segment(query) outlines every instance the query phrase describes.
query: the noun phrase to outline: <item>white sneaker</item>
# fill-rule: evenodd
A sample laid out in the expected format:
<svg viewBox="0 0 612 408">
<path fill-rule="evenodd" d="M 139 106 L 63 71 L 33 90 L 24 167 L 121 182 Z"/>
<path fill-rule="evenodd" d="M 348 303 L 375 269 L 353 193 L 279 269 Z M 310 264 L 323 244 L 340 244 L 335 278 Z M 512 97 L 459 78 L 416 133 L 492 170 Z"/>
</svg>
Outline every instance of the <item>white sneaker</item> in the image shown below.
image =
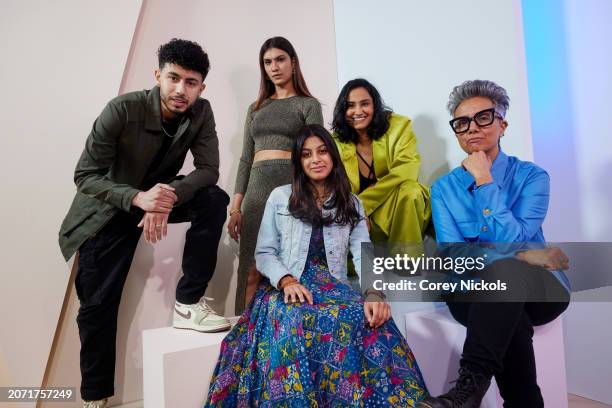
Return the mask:
<svg viewBox="0 0 612 408">
<path fill-rule="evenodd" d="M 102 400 L 88 401 L 84 401 L 84 403 L 83 407 L 86 408 L 103 408 L 107 407 L 108 399 L 104 399 Z"/>
<path fill-rule="evenodd" d="M 198 303 L 190 305 L 183 304 L 177 301 L 175 304 L 173 327 L 183 329 L 189 329 L 201 332 L 215 332 L 228 330 L 231 326 L 230 322 L 225 317 L 218 315 L 205 301 L 203 297 Z"/>
</svg>

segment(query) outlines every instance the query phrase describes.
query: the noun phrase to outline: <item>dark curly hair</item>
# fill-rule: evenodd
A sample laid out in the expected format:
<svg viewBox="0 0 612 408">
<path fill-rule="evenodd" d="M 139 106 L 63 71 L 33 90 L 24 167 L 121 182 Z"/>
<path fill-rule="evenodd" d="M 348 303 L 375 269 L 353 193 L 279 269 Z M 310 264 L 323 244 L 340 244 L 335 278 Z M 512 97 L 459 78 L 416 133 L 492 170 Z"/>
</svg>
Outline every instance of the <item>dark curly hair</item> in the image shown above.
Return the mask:
<svg viewBox="0 0 612 408">
<path fill-rule="evenodd" d="M 377 89 L 368 81 L 362 78 L 358 78 L 348 81 L 341 90 L 335 105 L 332 124 L 332 128 L 336 133 L 341 142 L 347 143 L 350 142 L 357 144 L 358 140 L 358 136 L 356 130 L 346 121 L 346 114 L 348 103 L 348 98 L 351 91 L 357 88 L 365 88 L 372 98 L 374 106 L 374 114 L 371 122 L 367 129 L 367 135 L 373 140 L 379 139 L 386 133 L 390 125 L 389 120 L 392 111 L 389 107 L 385 105 Z"/>
<path fill-rule="evenodd" d="M 335 223 L 342 225 L 350 224 L 352 229 L 361 219 L 356 205 L 356 201 L 352 194 L 348 179 L 337 148 L 329 132 L 322 126 L 315 124 L 310 124 L 302 127 L 299 131 L 294 144 L 291 158 L 293 167 L 292 191 L 289 200 L 288 209 L 292 216 L 312 225 L 328 225 Z M 334 216 L 323 217 L 322 213 L 316 203 L 314 186 L 304 171 L 301 160 L 304 143 L 311 136 L 319 137 L 325 145 L 332 159 L 333 167 L 326 180 L 327 190 L 333 192 L 332 201 L 326 204 L 326 209 L 335 209 Z"/>
<path fill-rule="evenodd" d="M 202 80 L 205 79 L 210 69 L 210 62 L 207 54 L 197 42 L 174 38 L 167 43 L 160 46 L 157 53 L 160 71 L 166 63 L 178 65 L 186 69 L 198 72 L 202 75 Z"/>
</svg>

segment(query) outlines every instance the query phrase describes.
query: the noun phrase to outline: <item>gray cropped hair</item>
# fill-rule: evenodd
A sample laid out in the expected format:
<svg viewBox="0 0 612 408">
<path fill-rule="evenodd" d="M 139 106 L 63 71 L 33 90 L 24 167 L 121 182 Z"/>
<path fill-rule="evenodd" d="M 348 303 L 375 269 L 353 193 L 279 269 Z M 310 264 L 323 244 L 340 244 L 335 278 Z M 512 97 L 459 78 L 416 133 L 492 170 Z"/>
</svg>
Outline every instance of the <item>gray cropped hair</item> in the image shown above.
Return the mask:
<svg viewBox="0 0 612 408">
<path fill-rule="evenodd" d="M 449 96 L 449 100 L 447 107 L 451 115 L 452 116 L 459 105 L 465 100 L 474 97 L 485 97 L 490 99 L 494 104 L 497 112 L 503 117 L 505 117 L 506 112 L 509 107 L 509 98 L 505 89 L 493 82 L 488 80 L 468 80 L 457 86 L 455 86 Z"/>
</svg>

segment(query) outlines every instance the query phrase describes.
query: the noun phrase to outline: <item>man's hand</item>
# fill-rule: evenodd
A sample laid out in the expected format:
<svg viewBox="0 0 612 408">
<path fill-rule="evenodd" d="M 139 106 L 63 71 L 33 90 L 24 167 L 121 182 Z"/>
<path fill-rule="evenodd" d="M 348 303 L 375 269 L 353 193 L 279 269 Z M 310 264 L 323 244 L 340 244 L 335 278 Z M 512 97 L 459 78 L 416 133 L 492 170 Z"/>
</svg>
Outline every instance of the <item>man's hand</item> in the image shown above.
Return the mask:
<svg viewBox="0 0 612 408">
<path fill-rule="evenodd" d="M 557 247 L 551 247 L 549 248 L 528 250 L 519 252 L 515 257 L 530 264 L 543 267 L 549 270 L 565 270 L 569 269 L 569 259 L 561 249 Z"/>
<path fill-rule="evenodd" d="M 463 160 L 462 165 L 474 178 L 476 182 L 477 186 L 488 183 L 493 181 L 490 171 L 492 165 L 491 161 L 484 151 L 478 151 L 470 154 L 467 158 Z"/>
<path fill-rule="evenodd" d="M 132 199 L 132 205 L 140 208 L 146 212 L 164 213 L 169 214 L 178 199 L 177 195 L 175 193 L 175 188 L 167 184 L 158 183 L 148 191 L 144 192 L 140 192 Z"/>
<path fill-rule="evenodd" d="M 154 244 L 162 239 L 162 238 L 167 236 L 167 228 L 169 215 L 168 213 L 150 212 L 146 212 L 144 216 L 138 225 L 138 227 L 143 228 L 144 236 L 146 241 L 152 244 Z"/>
<path fill-rule="evenodd" d="M 368 321 L 371 328 L 377 328 L 383 325 L 387 321 L 391 318 L 391 310 L 390 306 L 386 303 L 382 301 L 376 301 L 372 302 L 366 301 L 364 304 L 364 313 L 367 321 Z"/>
</svg>

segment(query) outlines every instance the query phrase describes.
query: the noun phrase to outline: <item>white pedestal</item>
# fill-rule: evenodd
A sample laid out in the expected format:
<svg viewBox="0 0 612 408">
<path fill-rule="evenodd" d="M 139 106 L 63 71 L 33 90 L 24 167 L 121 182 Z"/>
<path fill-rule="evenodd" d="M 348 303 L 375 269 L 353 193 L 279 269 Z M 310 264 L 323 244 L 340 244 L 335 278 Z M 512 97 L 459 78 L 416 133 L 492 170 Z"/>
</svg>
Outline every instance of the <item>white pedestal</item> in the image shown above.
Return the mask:
<svg viewBox="0 0 612 408">
<path fill-rule="evenodd" d="M 453 319 L 447 307 L 439 309 L 409 313 L 405 314 L 406 328 L 406 338 L 413 352 L 420 367 L 429 390 L 432 395 L 438 395 L 447 391 L 452 385 L 448 384 L 458 377 L 458 367 L 466 332 L 465 328 Z M 564 354 L 563 331 L 561 319 L 557 319 L 547 325 L 536 327 L 533 340 L 536 359 L 538 382 L 541 389 L 546 407 L 567 408 L 568 404 Z M 503 404 L 494 380 L 482 403 L 481 408 L 501 408 Z"/>
<path fill-rule="evenodd" d="M 143 381 L 144 407 L 149 408 L 201 408 L 206 399 L 211 376 L 214 370 L 218 358 L 221 342 L 228 332 L 214 333 L 201 333 L 190 330 L 182 330 L 169 327 L 143 331 Z"/>
</svg>

